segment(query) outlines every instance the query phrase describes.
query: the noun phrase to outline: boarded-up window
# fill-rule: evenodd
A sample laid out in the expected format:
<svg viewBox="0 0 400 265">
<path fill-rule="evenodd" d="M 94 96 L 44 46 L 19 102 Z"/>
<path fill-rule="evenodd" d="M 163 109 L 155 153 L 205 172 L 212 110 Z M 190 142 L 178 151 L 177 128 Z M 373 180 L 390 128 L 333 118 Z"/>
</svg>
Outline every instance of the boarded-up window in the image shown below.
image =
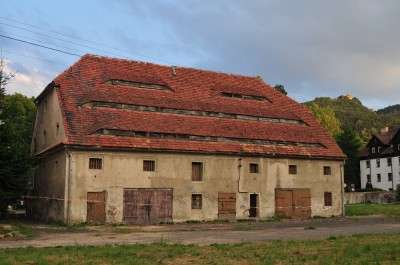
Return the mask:
<svg viewBox="0 0 400 265">
<path fill-rule="evenodd" d="M 190 208 L 195 209 L 202 209 L 202 194 L 192 194 L 192 207 Z"/>
<path fill-rule="evenodd" d="M 296 175 L 297 173 L 297 165 L 289 165 L 289 174 L 292 175 Z"/>
<path fill-rule="evenodd" d="M 98 169 L 98 170 L 102 169 L 102 159 L 100 158 L 89 158 L 89 169 Z"/>
<path fill-rule="evenodd" d="M 155 161 L 153 160 L 143 160 L 143 171 L 155 171 Z"/>
<path fill-rule="evenodd" d="M 324 165 L 323 170 L 324 175 L 331 175 L 331 167 L 329 166 L 325 166 Z"/>
<path fill-rule="evenodd" d="M 201 162 L 192 162 L 192 181 L 202 181 L 203 179 L 203 163 Z"/>
<path fill-rule="evenodd" d="M 324 205 L 327 206 L 332 206 L 332 193 L 330 192 L 324 192 Z"/>
<path fill-rule="evenodd" d="M 255 163 L 250 163 L 250 173 L 259 173 L 259 164 Z"/>
</svg>

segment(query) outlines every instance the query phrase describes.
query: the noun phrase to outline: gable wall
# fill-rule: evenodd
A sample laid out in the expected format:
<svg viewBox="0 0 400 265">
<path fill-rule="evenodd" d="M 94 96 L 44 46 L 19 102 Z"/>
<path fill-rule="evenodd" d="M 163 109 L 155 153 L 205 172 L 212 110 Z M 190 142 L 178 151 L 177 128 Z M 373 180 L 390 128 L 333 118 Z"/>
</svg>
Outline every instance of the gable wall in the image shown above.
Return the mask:
<svg viewBox="0 0 400 265">
<path fill-rule="evenodd" d="M 37 104 L 37 111 L 35 120 L 35 124 L 33 133 L 31 149 L 31 153 L 35 155 L 60 143 L 66 136 L 60 107 L 57 96 L 56 90 L 53 88 L 51 88 L 42 96 Z"/>
</svg>

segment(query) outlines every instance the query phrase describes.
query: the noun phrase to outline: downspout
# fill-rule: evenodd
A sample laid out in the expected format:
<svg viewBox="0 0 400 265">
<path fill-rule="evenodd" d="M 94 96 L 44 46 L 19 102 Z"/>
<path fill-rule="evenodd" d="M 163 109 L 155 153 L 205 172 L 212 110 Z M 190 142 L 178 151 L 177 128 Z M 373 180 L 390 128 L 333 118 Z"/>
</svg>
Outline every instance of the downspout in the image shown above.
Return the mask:
<svg viewBox="0 0 400 265">
<path fill-rule="evenodd" d="M 394 181 L 393 166 L 393 162 L 392 158 L 390 158 L 391 160 L 391 167 L 392 181 L 392 191 L 394 191 Z"/>
<path fill-rule="evenodd" d="M 344 184 L 343 186 L 344 178 L 343 180 L 344 176 L 343 175 L 345 160 L 343 160 L 340 165 L 340 176 L 341 192 L 341 204 L 342 216 L 345 216 L 344 197 Z"/>
<path fill-rule="evenodd" d="M 242 162 L 242 158 L 239 158 L 238 171 L 238 193 L 242 193 L 240 190 L 240 186 L 241 174 Z"/>
<path fill-rule="evenodd" d="M 72 172 L 71 164 L 72 164 L 71 160 L 71 155 L 67 148 L 66 147 L 66 152 L 68 156 L 68 192 L 67 190 L 68 195 L 67 214 L 67 226 L 70 226 L 71 222 L 71 170 Z"/>
</svg>

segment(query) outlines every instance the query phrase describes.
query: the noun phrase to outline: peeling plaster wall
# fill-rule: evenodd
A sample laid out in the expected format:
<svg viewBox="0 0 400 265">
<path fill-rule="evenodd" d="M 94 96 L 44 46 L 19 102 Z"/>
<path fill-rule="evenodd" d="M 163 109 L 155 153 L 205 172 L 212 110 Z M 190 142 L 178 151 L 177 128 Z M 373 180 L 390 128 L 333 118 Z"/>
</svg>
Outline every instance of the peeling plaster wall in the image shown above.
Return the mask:
<svg viewBox="0 0 400 265">
<path fill-rule="evenodd" d="M 87 204 L 87 192 L 107 191 L 106 222 L 119 223 L 123 221 L 123 188 L 173 188 L 173 221 L 196 220 L 212 220 L 218 218 L 218 192 L 236 193 L 236 219 L 247 218 L 250 205 L 250 194 L 255 193 L 259 194 L 259 202 L 258 217 L 263 218 L 275 215 L 275 188 L 309 188 L 311 193 L 312 216 L 342 215 L 341 184 L 341 161 L 298 159 L 283 159 L 252 157 L 238 157 L 218 155 L 141 153 L 72 151 L 72 222 L 86 222 Z M 203 181 L 196 182 L 191 180 L 192 162 L 203 162 L 204 170 Z M 202 194 L 202 209 L 191 209 L 191 197 L 193 193 Z M 103 169 L 99 170 L 89 169 L 89 159 L 91 158 L 103 158 Z M 143 159 L 156 161 L 156 172 L 143 172 Z M 324 192 L 331 192 L 333 205 L 324 207 Z M 260 173 L 249 173 L 249 163 L 259 163 Z M 288 164 L 297 164 L 297 175 L 288 175 Z M 332 174 L 325 176 L 323 172 L 323 166 L 331 166 Z"/>
</svg>

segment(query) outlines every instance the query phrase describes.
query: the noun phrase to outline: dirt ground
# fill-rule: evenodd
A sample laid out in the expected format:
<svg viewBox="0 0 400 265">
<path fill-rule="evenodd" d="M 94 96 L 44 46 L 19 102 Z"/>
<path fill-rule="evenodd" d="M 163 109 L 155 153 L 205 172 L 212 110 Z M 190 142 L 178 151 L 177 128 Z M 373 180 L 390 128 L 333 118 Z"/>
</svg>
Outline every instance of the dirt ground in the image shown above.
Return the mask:
<svg viewBox="0 0 400 265">
<path fill-rule="evenodd" d="M 300 220 L 285 220 L 277 222 L 241 222 L 219 223 L 206 223 L 190 224 L 184 223 L 147 226 L 113 226 L 109 225 L 99 226 L 85 226 L 81 228 L 69 228 L 48 224 L 24 222 L 36 236 L 30 237 L 20 235 L 0 239 L 0 248 L 35 247 L 65 246 L 78 245 L 104 245 L 148 243 L 159 242 L 206 245 L 216 243 L 232 243 L 246 241 L 257 241 L 302 239 L 325 238 L 331 236 L 350 235 L 364 233 L 400 233 L 400 219 L 388 218 L 380 216 L 370 216 L 354 218 L 335 218 Z"/>
</svg>

